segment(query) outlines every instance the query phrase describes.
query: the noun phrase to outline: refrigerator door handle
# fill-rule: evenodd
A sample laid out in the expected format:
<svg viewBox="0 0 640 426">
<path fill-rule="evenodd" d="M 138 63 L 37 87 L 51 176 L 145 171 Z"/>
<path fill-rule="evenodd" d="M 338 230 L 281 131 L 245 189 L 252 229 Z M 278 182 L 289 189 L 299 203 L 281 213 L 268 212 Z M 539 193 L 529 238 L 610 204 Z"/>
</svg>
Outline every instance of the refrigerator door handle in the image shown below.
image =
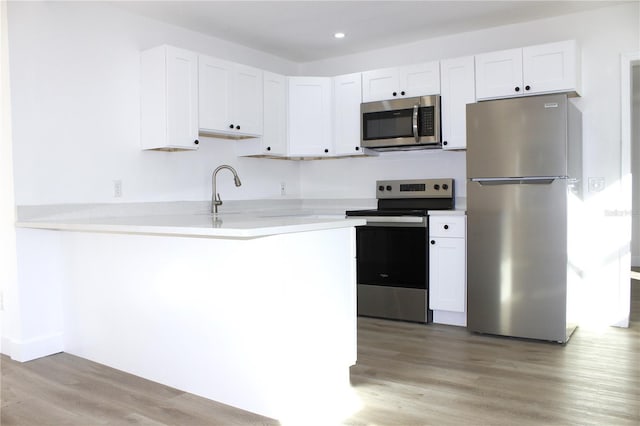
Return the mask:
<svg viewBox="0 0 640 426">
<path fill-rule="evenodd" d="M 471 179 L 472 182 L 476 182 L 482 185 L 501 185 L 524 184 L 537 184 L 541 185 L 546 184 L 551 184 L 554 180 L 559 179 L 564 177 L 556 176 L 551 177 L 547 176 L 540 177 L 527 177 L 499 178 L 475 178 Z"/>
</svg>

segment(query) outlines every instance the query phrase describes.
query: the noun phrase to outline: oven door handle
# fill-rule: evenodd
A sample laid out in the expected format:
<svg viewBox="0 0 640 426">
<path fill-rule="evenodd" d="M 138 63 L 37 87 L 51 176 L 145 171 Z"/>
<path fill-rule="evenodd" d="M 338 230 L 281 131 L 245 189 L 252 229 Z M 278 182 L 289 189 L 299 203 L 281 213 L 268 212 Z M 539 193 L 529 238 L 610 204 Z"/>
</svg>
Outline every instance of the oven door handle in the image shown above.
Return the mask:
<svg viewBox="0 0 640 426">
<path fill-rule="evenodd" d="M 346 216 L 349 218 L 365 219 L 368 223 L 362 226 L 375 227 L 427 227 L 428 221 L 426 216 L 403 216 L 397 217 L 375 216 Z"/>
<path fill-rule="evenodd" d="M 420 137 L 418 133 L 418 118 L 419 106 L 417 103 L 413 108 L 413 114 L 412 123 L 413 135 L 415 139 L 416 143 L 419 143 Z"/>
</svg>

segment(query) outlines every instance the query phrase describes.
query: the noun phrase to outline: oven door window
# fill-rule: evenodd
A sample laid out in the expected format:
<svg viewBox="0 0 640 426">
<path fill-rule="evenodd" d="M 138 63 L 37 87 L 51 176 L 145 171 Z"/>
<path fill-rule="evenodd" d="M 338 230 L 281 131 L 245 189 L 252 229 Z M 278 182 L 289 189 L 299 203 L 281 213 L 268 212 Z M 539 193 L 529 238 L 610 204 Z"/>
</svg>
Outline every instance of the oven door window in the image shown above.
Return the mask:
<svg viewBox="0 0 640 426">
<path fill-rule="evenodd" d="M 376 285 L 394 287 L 427 289 L 428 264 L 427 228 L 407 227 L 383 227 L 365 226 L 357 228 L 357 278 L 358 284 Z"/>
</svg>

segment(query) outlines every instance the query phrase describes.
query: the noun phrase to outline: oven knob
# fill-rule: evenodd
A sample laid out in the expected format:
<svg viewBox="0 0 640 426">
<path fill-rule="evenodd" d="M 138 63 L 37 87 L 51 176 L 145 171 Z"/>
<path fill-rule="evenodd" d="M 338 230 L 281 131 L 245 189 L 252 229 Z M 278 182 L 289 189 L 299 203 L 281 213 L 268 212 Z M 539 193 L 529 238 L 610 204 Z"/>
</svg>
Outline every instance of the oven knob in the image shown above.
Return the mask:
<svg viewBox="0 0 640 426">
<path fill-rule="evenodd" d="M 389 185 L 387 185 L 386 188 L 387 191 L 391 191 L 392 189 L 393 188 Z"/>
<path fill-rule="evenodd" d="M 382 185 L 381 184 L 378 188 L 379 191 L 384 191 L 384 186 Z"/>
<path fill-rule="evenodd" d="M 443 184 L 442 187 L 443 190 L 448 190 L 448 184 Z"/>
<path fill-rule="evenodd" d="M 440 185 L 439 184 L 435 184 L 433 188 L 435 189 L 433 190 L 437 190 L 436 191 L 440 189 Z"/>
</svg>

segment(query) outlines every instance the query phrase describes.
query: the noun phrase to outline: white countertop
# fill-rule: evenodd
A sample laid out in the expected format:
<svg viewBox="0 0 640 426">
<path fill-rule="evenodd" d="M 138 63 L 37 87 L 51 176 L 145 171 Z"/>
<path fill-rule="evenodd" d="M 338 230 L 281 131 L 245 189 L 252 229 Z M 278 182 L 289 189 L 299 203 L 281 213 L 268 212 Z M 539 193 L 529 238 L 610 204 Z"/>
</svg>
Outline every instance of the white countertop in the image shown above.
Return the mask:
<svg viewBox="0 0 640 426">
<path fill-rule="evenodd" d="M 173 204 L 165 206 L 154 205 L 152 210 L 138 204 L 117 210 L 85 205 L 74 208 L 47 207 L 41 210 L 46 214 L 30 215 L 26 214 L 19 216 L 16 226 L 23 228 L 47 229 L 73 231 L 182 236 L 247 239 L 279 234 L 323 230 L 357 226 L 366 224 L 365 219 L 351 218 L 346 219 L 341 211 L 302 208 L 298 206 L 287 206 L 283 209 L 269 209 L 237 212 L 223 211 L 215 216 L 198 205 L 192 210 L 193 204 L 186 206 Z"/>
<path fill-rule="evenodd" d="M 453 210 L 429 210 L 428 213 L 431 216 L 455 216 L 466 215 L 466 210 L 457 208 Z"/>
<path fill-rule="evenodd" d="M 281 201 L 259 200 L 229 202 L 220 208 L 220 212 L 216 217 L 208 212 L 209 202 L 177 202 L 35 206 L 18 207 L 17 227 L 74 231 L 185 236 L 217 238 L 233 238 L 246 239 L 286 233 L 313 231 L 366 225 L 366 219 L 355 217 L 345 218 L 344 210 L 375 208 L 375 200 L 287 200 Z M 457 202 L 454 210 L 430 210 L 428 215 L 466 215 L 464 199 Z"/>
<path fill-rule="evenodd" d="M 340 217 L 304 215 L 296 216 L 267 216 L 263 217 L 237 213 L 228 213 L 215 216 L 211 214 L 131 216 L 73 219 L 49 219 L 18 222 L 16 226 L 26 228 L 49 229 L 73 231 L 143 234 L 210 237 L 219 238 L 253 238 L 286 233 L 313 231 L 358 226 L 367 223 L 362 219 L 347 219 Z"/>
</svg>

